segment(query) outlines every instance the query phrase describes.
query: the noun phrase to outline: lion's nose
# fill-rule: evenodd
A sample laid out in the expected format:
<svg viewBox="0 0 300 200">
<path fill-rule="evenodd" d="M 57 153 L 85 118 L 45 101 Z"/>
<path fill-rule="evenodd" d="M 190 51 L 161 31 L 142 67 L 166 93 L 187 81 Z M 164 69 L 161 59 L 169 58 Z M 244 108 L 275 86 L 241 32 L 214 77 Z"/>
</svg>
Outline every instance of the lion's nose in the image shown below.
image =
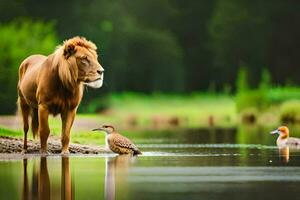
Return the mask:
<svg viewBox="0 0 300 200">
<path fill-rule="evenodd" d="M 97 73 L 100 75 L 102 75 L 104 71 L 104 69 L 100 69 L 102 70 L 97 70 Z"/>
</svg>

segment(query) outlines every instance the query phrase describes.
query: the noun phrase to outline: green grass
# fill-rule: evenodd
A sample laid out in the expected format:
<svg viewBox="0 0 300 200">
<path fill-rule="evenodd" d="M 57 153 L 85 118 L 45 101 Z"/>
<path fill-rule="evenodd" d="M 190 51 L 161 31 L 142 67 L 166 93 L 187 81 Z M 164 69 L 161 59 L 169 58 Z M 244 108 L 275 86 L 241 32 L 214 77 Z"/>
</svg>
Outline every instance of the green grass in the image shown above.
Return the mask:
<svg viewBox="0 0 300 200">
<path fill-rule="evenodd" d="M 185 120 L 187 122 L 186 126 L 191 127 L 207 126 L 209 116 L 213 117 L 219 126 L 229 126 L 235 123 L 236 110 L 235 107 L 234 98 L 230 96 L 226 95 L 200 94 L 182 95 L 184 96 L 172 95 L 155 94 L 151 96 L 135 94 L 136 93 L 125 93 L 121 94 L 116 94 L 111 96 L 110 99 L 111 109 L 112 113 L 120 118 L 126 118 L 126 116 L 134 116 L 139 122 L 145 126 L 155 117 L 159 118 L 178 117 Z"/>
<path fill-rule="evenodd" d="M 255 115 L 257 119 L 257 123 L 260 125 L 266 125 L 264 124 L 272 125 L 277 125 L 282 123 L 287 124 L 300 123 L 300 115 L 298 111 L 299 110 L 300 88 L 298 87 L 273 87 L 272 86 L 260 88 L 243 91 L 237 94 L 235 99 L 237 110 L 241 118 L 245 117 L 245 113 L 246 115 L 249 110 L 256 110 Z"/>
<path fill-rule="evenodd" d="M 236 105 L 238 112 L 240 112 L 248 108 L 254 107 L 260 110 L 266 110 L 270 108 L 272 106 L 279 106 L 283 103 L 289 100 L 300 99 L 300 87 L 270 87 L 266 88 L 262 88 L 254 89 L 243 91 L 237 94 L 235 99 Z"/>
<path fill-rule="evenodd" d="M 131 138 L 139 138 L 140 135 L 146 134 L 148 140 L 151 135 L 151 131 L 155 131 L 174 130 L 189 128 L 209 127 L 212 120 L 215 127 L 236 127 L 241 121 L 240 119 L 241 115 L 237 112 L 236 105 L 236 97 L 228 95 L 200 93 L 185 95 L 158 94 L 147 95 L 132 93 L 120 93 L 107 96 L 105 100 L 109 103 L 109 107 L 105 110 L 98 113 L 88 114 L 77 113 L 76 120 L 89 122 L 93 120 L 93 124 L 111 124 L 116 126 L 122 133 Z M 262 125 L 269 125 L 276 126 L 280 124 L 280 115 L 283 111 L 283 109 L 280 110 L 282 103 L 286 101 L 279 94 L 281 90 L 284 96 L 288 99 L 298 97 L 297 94 L 298 89 L 294 88 L 287 89 L 279 88 L 272 88 L 266 95 L 270 101 L 275 103 L 267 104 L 268 108 L 262 110 L 256 107 L 255 101 L 252 107 L 257 109 L 257 124 Z M 91 131 L 91 127 L 86 127 L 84 125 L 78 129 L 73 126 L 72 130 L 71 141 L 76 143 L 87 144 L 103 145 L 105 135 L 100 133 L 95 133 Z M 52 136 L 59 137 L 61 132 L 61 124 L 60 117 L 54 118 L 50 116 L 49 121 Z M 0 128 L 0 135 L 15 136 L 22 137 L 22 130 L 14 131 L 7 128 Z M 181 122 L 179 126 L 170 124 L 168 120 L 176 118 Z M 161 123 L 158 127 L 154 126 L 157 122 Z M 294 108 L 289 106 L 290 111 Z M 294 91 L 289 94 L 289 90 Z M 134 121 L 134 125 L 131 125 L 132 121 Z M 96 104 L 97 100 L 92 103 Z M 247 101 L 246 97 L 243 101 Z M 31 134 L 28 135 L 32 138 Z"/>
<path fill-rule="evenodd" d="M 17 131 L 2 127 L 0 127 L 0 136 L 5 136 L 18 137 L 22 136 L 22 132 L 21 131 Z"/>
<path fill-rule="evenodd" d="M 181 96 L 175 95 L 170 95 L 156 94 L 151 96 L 131 93 L 125 93 L 121 94 L 114 94 L 109 97 L 110 107 L 106 112 L 95 114 L 77 114 L 75 121 L 76 120 L 85 120 L 99 122 L 99 126 L 102 124 L 112 124 L 119 128 L 125 135 L 131 138 L 135 138 L 135 136 L 146 130 L 149 134 L 153 128 L 153 121 L 156 120 L 163 124 L 161 129 L 169 129 L 168 120 L 175 117 L 179 118 L 181 122 L 180 127 L 185 128 L 204 127 L 208 126 L 208 118 L 211 116 L 214 120 L 216 126 L 226 127 L 235 125 L 236 115 L 234 100 L 232 96 L 220 95 L 194 94 Z M 80 127 L 80 130 L 73 127 L 72 130 L 71 141 L 76 143 L 87 144 L 103 145 L 105 134 L 97 133 L 91 131 L 90 128 Z M 49 117 L 49 124 L 52 135 L 59 137 L 61 132 L 61 124 L 60 117 Z M 2 128 L 4 129 L 0 129 L 0 135 L 17 136 L 22 137 L 22 131 L 12 131 Z M 128 125 L 128 120 L 131 118 L 136 119 L 136 125 L 132 130 Z M 32 134 L 29 132 L 29 138 L 32 138 Z M 178 127 L 172 127 L 176 129 Z"/>
<path fill-rule="evenodd" d="M 100 145 L 104 145 L 105 143 L 105 134 L 97 133 L 91 133 L 91 131 L 80 131 L 72 130 L 71 133 L 71 142 L 74 143 L 83 144 Z M 0 127 L 0 136 L 5 136 L 22 138 L 23 136 L 23 134 L 22 130 L 17 130 L 17 131 L 6 128 Z M 53 128 L 52 130 L 51 128 L 51 135 L 58 138 L 59 139 L 58 137 L 60 137 L 60 129 Z M 58 125 L 55 123 L 59 123 L 61 122 L 56 122 L 56 120 L 51 120 L 50 126 L 55 127 Z M 28 137 L 29 139 L 33 139 L 33 137 L 30 131 L 28 133 Z M 35 139 L 38 140 L 38 138 Z"/>
<path fill-rule="evenodd" d="M 272 104 L 278 103 L 282 103 L 288 100 L 296 99 L 300 99 L 300 87 L 272 87 L 274 88 L 270 88 L 267 93 L 267 97 Z"/>
</svg>

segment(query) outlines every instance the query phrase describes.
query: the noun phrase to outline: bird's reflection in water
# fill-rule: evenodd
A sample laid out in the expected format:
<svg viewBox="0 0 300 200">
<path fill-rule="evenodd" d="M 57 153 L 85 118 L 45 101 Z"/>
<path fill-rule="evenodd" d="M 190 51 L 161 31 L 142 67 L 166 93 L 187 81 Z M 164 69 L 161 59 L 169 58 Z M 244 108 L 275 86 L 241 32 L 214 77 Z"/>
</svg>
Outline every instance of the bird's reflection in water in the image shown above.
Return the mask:
<svg viewBox="0 0 300 200">
<path fill-rule="evenodd" d="M 29 184 L 29 180 L 27 168 L 27 159 L 23 159 L 23 186 L 22 199 L 26 200 L 31 199 L 45 200 L 52 199 L 58 199 L 57 194 L 61 193 L 61 199 L 66 200 L 74 199 L 74 196 L 72 192 L 72 181 L 70 173 L 69 157 L 62 157 L 62 162 L 61 167 L 62 165 L 61 178 L 61 191 L 53 191 L 53 197 L 51 197 L 51 186 L 50 181 L 47 164 L 47 157 L 40 157 L 40 161 L 38 167 L 36 162 L 34 162 L 31 180 L 31 184 Z"/>
<path fill-rule="evenodd" d="M 281 162 L 286 164 L 287 163 L 289 162 L 290 152 L 289 146 L 286 146 L 282 147 L 278 147 L 279 153 L 279 157 Z"/>
<path fill-rule="evenodd" d="M 119 155 L 115 157 L 107 157 L 106 160 L 105 184 L 105 200 L 113 200 L 115 199 L 116 189 L 116 185 L 121 185 L 123 188 L 127 185 L 123 183 L 125 182 L 128 174 L 128 170 L 130 166 L 130 164 L 134 161 L 135 157 L 133 157 L 130 155 Z"/>
</svg>

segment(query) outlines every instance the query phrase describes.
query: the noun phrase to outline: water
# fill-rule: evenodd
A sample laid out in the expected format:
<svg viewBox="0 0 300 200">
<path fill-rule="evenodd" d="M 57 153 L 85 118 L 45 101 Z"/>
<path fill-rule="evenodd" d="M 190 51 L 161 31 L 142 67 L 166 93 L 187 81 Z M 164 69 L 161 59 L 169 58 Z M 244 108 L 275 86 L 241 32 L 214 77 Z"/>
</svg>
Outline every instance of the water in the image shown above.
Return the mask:
<svg viewBox="0 0 300 200">
<path fill-rule="evenodd" d="M 139 144 L 144 154 L 138 157 L 120 156 L 113 154 L 108 154 L 93 156 L 76 156 L 62 157 L 57 155 L 48 157 L 30 156 L 25 159 L 1 159 L 0 164 L 0 199 L 130 199 L 214 199 L 278 199 L 297 198 L 300 190 L 300 150 L 287 148 L 279 149 L 273 145 L 275 138 L 256 133 L 248 137 L 245 144 L 236 144 L 244 138 L 236 131 L 225 130 L 223 134 L 214 132 L 203 132 L 183 133 L 175 139 L 168 134 L 153 139 L 151 143 Z M 143 139 L 136 137 L 137 142 Z"/>
</svg>

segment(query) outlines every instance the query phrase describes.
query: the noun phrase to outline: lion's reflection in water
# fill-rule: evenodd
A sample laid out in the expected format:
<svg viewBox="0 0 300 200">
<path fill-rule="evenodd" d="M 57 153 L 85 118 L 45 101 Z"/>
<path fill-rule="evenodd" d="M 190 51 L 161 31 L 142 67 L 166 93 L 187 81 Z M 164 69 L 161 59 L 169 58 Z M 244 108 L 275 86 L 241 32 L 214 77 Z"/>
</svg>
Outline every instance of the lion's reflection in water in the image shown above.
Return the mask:
<svg viewBox="0 0 300 200">
<path fill-rule="evenodd" d="M 105 200 L 114 200 L 116 195 L 116 185 L 120 186 L 124 190 L 127 185 L 128 184 L 123 184 L 125 183 L 128 176 L 128 170 L 130 166 L 130 165 L 134 160 L 135 158 L 130 155 L 119 155 L 115 157 L 107 157 L 106 160 L 105 182 Z M 125 196 L 121 197 L 124 198 L 124 197 Z M 121 194 L 124 195 L 126 194 Z"/>
<path fill-rule="evenodd" d="M 23 159 L 23 178 L 22 199 L 27 200 L 35 199 L 42 200 L 58 199 L 67 200 L 75 199 L 75 191 L 73 179 L 72 179 L 70 166 L 69 157 L 61 156 L 61 177 L 60 184 L 56 184 L 57 182 L 57 177 L 49 176 L 48 168 L 49 166 L 52 172 L 52 164 L 48 166 L 47 161 L 47 157 L 41 157 L 36 160 L 30 160 L 30 162 L 27 159 Z M 130 155 L 121 155 L 114 157 L 105 157 L 105 172 L 104 183 L 105 181 L 104 196 L 105 200 L 114 200 L 116 196 L 116 187 L 120 188 L 122 191 L 120 194 L 123 200 L 126 196 L 127 186 L 126 182 L 127 182 L 128 173 L 130 165 L 134 160 L 135 158 Z M 27 166 L 31 162 L 34 166 Z"/>
<path fill-rule="evenodd" d="M 48 171 L 47 161 L 47 157 L 40 157 L 39 164 L 34 162 L 32 173 L 31 181 L 30 182 L 28 173 L 27 168 L 27 159 L 23 159 L 23 186 L 22 199 L 26 200 L 33 199 L 43 200 L 54 199 L 59 199 L 59 194 L 61 194 L 60 199 L 67 200 L 74 199 L 74 196 L 72 192 L 72 181 L 70 173 L 69 157 L 62 157 L 61 159 L 62 165 L 61 163 L 62 168 L 61 175 L 61 184 L 60 191 L 58 191 L 54 188 L 55 191 L 51 193 L 51 188 L 50 179 Z"/>
</svg>

